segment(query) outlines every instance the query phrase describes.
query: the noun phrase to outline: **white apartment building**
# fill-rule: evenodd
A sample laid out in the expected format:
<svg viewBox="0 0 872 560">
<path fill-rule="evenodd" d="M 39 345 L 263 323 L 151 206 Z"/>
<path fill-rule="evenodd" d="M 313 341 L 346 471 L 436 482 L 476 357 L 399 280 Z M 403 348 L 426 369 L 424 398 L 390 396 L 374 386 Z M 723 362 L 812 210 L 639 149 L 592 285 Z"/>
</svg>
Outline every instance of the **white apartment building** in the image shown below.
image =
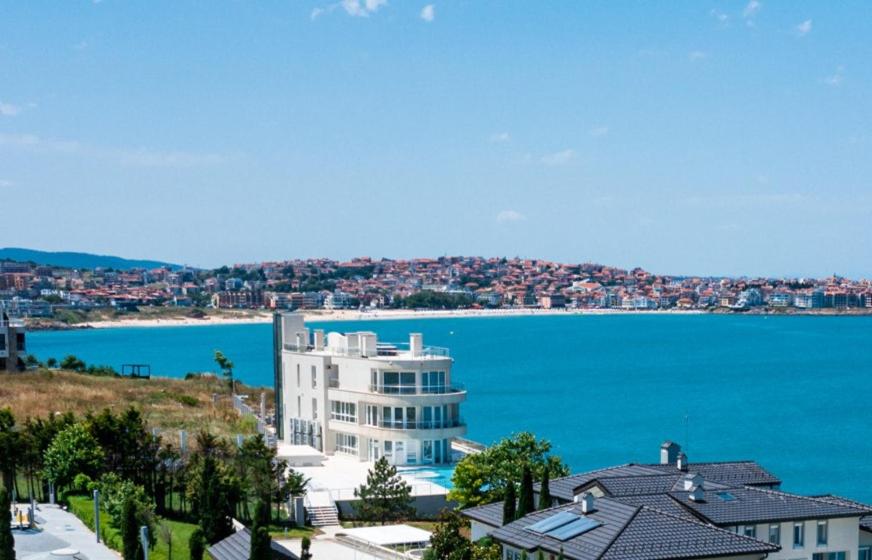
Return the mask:
<svg viewBox="0 0 872 560">
<path fill-rule="evenodd" d="M 424 347 L 421 334 L 410 334 L 408 343 L 381 343 L 374 332 L 327 333 L 318 329 L 310 331 L 304 324 L 303 315 L 294 313 L 279 313 L 274 318 L 275 373 L 277 424 L 281 441 L 294 445 L 309 445 L 328 455 L 339 453 L 357 457 L 362 461 L 373 461 L 383 456 L 396 465 L 438 464 L 451 462 L 451 439 L 466 434 L 466 427 L 460 416 L 460 404 L 467 398 L 465 389 L 452 381 L 452 361 L 446 348 Z"/>
</svg>

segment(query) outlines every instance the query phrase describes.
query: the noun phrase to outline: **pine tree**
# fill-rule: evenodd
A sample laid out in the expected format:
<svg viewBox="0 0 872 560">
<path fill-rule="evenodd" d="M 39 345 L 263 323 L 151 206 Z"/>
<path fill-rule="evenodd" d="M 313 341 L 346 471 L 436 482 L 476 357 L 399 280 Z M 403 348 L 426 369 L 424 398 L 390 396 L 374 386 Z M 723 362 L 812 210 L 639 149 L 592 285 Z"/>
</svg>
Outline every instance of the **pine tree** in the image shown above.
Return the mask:
<svg viewBox="0 0 872 560">
<path fill-rule="evenodd" d="M 542 549 L 538 550 L 536 558 L 538 560 L 544 560 L 544 555 Z"/>
<path fill-rule="evenodd" d="M 516 518 L 521 518 L 535 511 L 533 488 L 532 474 L 529 467 L 525 466 L 523 471 L 518 503 L 518 509 L 516 513 Z"/>
<path fill-rule="evenodd" d="M 416 512 L 412 505 L 411 488 L 398 474 L 396 467 L 389 464 L 386 458 L 382 457 L 375 464 L 374 468 L 368 471 L 366 484 L 361 485 L 354 493 L 357 500 L 354 504 L 355 511 L 359 519 L 370 521 L 378 521 L 383 525 L 390 521 L 395 521 L 410 517 Z"/>
<path fill-rule="evenodd" d="M 188 545 L 190 560 L 202 560 L 205 547 L 205 537 L 202 529 L 198 527 L 198 528 L 194 530 L 189 539 Z"/>
<path fill-rule="evenodd" d="M 544 471 L 540 489 L 538 509 L 542 510 L 551 507 L 552 498 L 550 492 L 549 469 L 547 467 Z"/>
<path fill-rule="evenodd" d="M 0 560 L 15 560 L 14 540 L 11 530 L 12 517 L 11 512 L 11 502 L 9 494 L 4 486 L 0 486 Z"/>
<path fill-rule="evenodd" d="M 271 556 L 271 538 L 268 531 L 269 515 L 269 508 L 264 501 L 259 500 L 255 509 L 254 523 L 251 530 L 249 560 L 270 560 Z"/>
<path fill-rule="evenodd" d="M 563 548 L 562 547 L 559 549 L 559 553 L 557 559 L 558 560 L 565 560 Z"/>
<path fill-rule="evenodd" d="M 503 508 L 503 525 L 510 523 L 516 519 L 516 502 L 515 487 L 514 483 L 510 481 L 507 485 Z"/>
<path fill-rule="evenodd" d="M 120 526 L 122 540 L 123 560 L 138 560 L 141 556 L 141 546 L 139 540 L 139 528 L 136 504 L 134 500 L 129 496 L 124 499 L 122 507 L 122 516 Z"/>
</svg>

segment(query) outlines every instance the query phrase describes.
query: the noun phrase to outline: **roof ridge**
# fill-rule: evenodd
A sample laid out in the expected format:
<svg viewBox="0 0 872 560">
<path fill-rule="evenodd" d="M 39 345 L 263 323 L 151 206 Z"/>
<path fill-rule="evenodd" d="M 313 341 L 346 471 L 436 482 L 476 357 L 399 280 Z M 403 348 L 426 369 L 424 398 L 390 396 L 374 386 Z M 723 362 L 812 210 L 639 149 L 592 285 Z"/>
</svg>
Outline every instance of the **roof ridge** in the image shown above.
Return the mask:
<svg viewBox="0 0 872 560">
<path fill-rule="evenodd" d="M 865 506 L 861 504 L 835 504 L 832 502 L 817 496 L 808 496 L 799 494 L 795 494 L 777 490 L 768 489 L 745 486 L 747 489 L 770 494 L 802 499 L 829 505 L 838 505 L 855 509 L 862 512 L 872 511 L 872 507 Z"/>
</svg>

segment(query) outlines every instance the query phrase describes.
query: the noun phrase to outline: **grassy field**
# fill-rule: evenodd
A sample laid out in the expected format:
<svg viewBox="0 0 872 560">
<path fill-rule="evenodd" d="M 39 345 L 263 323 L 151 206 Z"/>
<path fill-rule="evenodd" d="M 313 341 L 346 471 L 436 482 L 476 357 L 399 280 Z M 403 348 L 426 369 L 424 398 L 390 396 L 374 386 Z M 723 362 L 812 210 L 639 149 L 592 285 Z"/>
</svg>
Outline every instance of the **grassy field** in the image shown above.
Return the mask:
<svg viewBox="0 0 872 560">
<path fill-rule="evenodd" d="M 254 418 L 243 418 L 233 409 L 226 383 L 214 378 L 184 380 L 163 378 L 139 379 L 97 376 L 57 370 L 38 370 L 19 374 L 3 375 L 0 381 L 0 406 L 9 407 L 20 422 L 29 417 L 44 417 L 52 413 L 72 412 L 79 415 L 108 408 L 117 412 L 133 406 L 139 409 L 149 426 L 168 431 L 164 436 L 170 442 L 176 434 L 170 432 L 184 429 L 192 432 L 206 429 L 217 435 L 255 434 Z M 272 409 L 273 389 L 254 388 L 238 385 L 237 393 L 250 395 L 249 402 L 253 405 L 259 404 L 260 392 L 266 392 L 268 406 Z"/>
<path fill-rule="evenodd" d="M 155 547 L 149 551 L 149 560 L 190 560 L 188 548 L 188 542 L 197 525 L 188 523 L 164 519 L 158 519 L 158 525 L 164 525 L 169 529 L 172 536 L 171 541 L 171 548 L 160 536 L 161 530 L 157 530 Z M 69 496 L 68 500 L 71 512 L 90 528 L 94 530 L 94 504 L 91 498 L 83 496 Z M 106 545 L 115 550 L 121 552 L 122 548 L 121 536 L 118 530 L 110 526 L 108 514 L 101 510 L 101 538 Z"/>
</svg>

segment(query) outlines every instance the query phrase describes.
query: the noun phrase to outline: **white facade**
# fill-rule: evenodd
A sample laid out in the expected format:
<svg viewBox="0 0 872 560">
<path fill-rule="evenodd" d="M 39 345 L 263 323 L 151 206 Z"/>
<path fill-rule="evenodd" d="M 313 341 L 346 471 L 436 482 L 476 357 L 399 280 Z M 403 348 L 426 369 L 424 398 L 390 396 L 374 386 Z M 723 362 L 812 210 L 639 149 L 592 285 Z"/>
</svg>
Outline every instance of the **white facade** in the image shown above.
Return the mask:
<svg viewBox="0 0 872 560">
<path fill-rule="evenodd" d="M 733 527 L 736 532 L 782 546 L 780 551 L 768 554 L 769 560 L 814 560 L 815 554 L 844 553 L 844 559 L 858 559 L 859 517 L 849 517 L 814 520 L 802 520 Z"/>
<path fill-rule="evenodd" d="M 424 347 L 421 335 L 412 333 L 408 344 L 379 343 L 374 332 L 339 333 L 308 330 L 301 314 L 285 313 L 275 320 L 277 408 L 280 418 L 282 440 L 287 443 L 311 445 L 329 455 L 339 453 L 356 456 L 362 461 L 372 461 L 384 456 L 395 465 L 448 464 L 451 460 L 451 439 L 465 434 L 466 428 L 459 415 L 460 404 L 466 397 L 466 391 L 451 380 L 452 360 L 445 349 Z"/>
</svg>

